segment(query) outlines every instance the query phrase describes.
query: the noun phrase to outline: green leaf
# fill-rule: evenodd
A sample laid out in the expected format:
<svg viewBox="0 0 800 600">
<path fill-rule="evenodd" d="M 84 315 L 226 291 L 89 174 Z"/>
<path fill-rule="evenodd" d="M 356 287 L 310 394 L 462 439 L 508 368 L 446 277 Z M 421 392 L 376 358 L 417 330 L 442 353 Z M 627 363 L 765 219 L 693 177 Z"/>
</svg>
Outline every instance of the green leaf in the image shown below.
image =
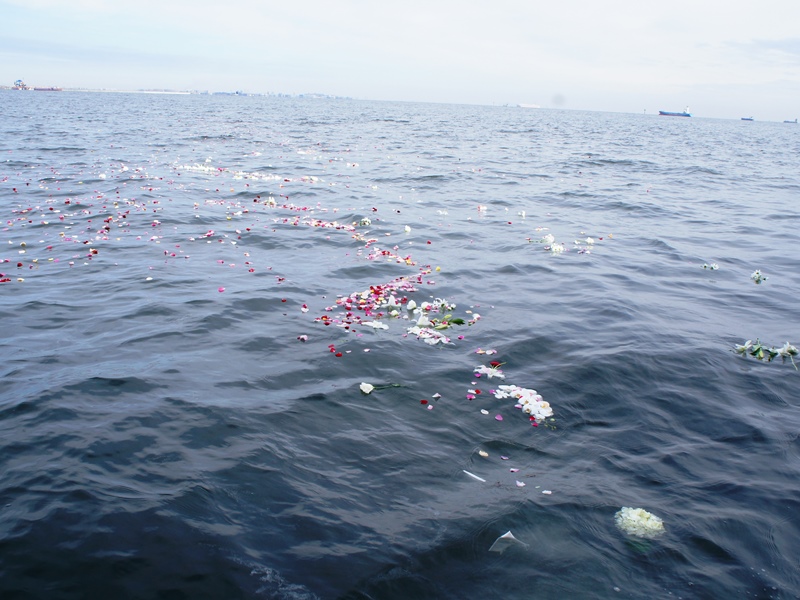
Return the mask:
<svg viewBox="0 0 800 600">
<path fill-rule="evenodd" d="M 449 323 L 457 325 L 461 325 L 465 324 L 465 323 L 464 319 L 460 318 L 454 318 L 456 319 L 451 319 Z"/>
</svg>

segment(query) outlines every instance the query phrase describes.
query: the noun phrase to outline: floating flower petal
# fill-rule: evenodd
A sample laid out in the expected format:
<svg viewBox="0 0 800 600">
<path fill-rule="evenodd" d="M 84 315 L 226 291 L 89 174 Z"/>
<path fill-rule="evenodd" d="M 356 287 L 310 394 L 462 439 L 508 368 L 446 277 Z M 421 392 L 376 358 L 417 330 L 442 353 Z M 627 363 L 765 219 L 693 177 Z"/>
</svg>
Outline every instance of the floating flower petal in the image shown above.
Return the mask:
<svg viewBox="0 0 800 600">
<path fill-rule="evenodd" d="M 503 553 L 509 546 L 518 545 L 528 546 L 516 538 L 510 530 L 508 532 L 497 538 L 489 549 L 490 552 L 494 552 Z"/>
</svg>

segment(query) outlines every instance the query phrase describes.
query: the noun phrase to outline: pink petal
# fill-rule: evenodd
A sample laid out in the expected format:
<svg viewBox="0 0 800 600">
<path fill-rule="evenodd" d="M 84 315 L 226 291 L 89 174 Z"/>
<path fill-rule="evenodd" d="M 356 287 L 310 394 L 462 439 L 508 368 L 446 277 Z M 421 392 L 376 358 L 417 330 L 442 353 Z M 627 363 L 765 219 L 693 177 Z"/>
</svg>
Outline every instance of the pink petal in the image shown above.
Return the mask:
<svg viewBox="0 0 800 600">
<path fill-rule="evenodd" d="M 499 421 L 502 421 L 503 419 L 502 415 L 499 414 L 495 416 L 495 419 Z"/>
<path fill-rule="evenodd" d="M 223 287 L 219 287 L 217 291 L 221 293 L 225 291 L 225 288 Z"/>
</svg>

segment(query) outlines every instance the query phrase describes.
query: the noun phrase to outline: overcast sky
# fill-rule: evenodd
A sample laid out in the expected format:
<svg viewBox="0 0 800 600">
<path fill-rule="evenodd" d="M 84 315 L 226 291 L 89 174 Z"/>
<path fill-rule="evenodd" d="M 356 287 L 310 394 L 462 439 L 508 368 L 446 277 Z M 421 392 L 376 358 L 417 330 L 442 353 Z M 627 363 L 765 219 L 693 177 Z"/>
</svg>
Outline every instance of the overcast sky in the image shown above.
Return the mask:
<svg viewBox="0 0 800 600">
<path fill-rule="evenodd" d="M 783 121 L 800 116 L 800 0 L 727 1 L 531 0 L 405 0 L 401 2 L 357 0 L 0 0 L 0 85 L 10 85 L 20 77 L 30 85 L 116 89 L 159 88 L 294 94 L 312 92 L 366 99 L 489 104 L 537 104 L 545 107 L 622 112 L 682 110 L 688 105 L 695 116 Z"/>
</svg>

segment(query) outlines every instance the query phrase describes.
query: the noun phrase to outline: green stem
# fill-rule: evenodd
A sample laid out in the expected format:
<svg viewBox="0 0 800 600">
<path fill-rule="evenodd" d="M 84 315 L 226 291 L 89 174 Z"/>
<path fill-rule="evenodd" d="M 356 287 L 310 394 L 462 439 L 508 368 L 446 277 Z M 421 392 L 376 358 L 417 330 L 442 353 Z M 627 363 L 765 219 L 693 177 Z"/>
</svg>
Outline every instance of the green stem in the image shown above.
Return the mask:
<svg viewBox="0 0 800 600">
<path fill-rule="evenodd" d="M 386 389 L 394 387 L 403 387 L 403 385 L 398 383 L 393 383 L 389 384 L 383 385 L 378 386 L 378 385 L 373 386 L 373 389 L 376 390 Z"/>
</svg>

